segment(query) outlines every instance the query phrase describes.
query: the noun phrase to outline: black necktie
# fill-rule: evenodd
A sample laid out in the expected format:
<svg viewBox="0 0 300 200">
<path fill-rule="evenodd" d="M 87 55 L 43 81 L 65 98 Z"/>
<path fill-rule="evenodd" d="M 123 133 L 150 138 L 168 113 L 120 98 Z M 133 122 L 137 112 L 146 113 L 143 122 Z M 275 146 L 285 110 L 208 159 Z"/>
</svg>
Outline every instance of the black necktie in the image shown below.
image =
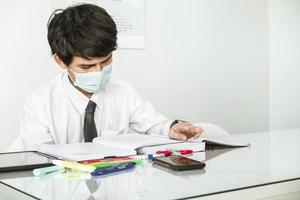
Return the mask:
<svg viewBox="0 0 300 200">
<path fill-rule="evenodd" d="M 89 102 L 85 110 L 86 110 L 84 121 L 84 138 L 85 142 L 92 142 L 92 141 L 96 136 L 97 138 L 97 132 L 94 119 L 94 114 L 96 106 L 96 103 L 92 102 L 94 101 L 89 101 Z"/>
</svg>

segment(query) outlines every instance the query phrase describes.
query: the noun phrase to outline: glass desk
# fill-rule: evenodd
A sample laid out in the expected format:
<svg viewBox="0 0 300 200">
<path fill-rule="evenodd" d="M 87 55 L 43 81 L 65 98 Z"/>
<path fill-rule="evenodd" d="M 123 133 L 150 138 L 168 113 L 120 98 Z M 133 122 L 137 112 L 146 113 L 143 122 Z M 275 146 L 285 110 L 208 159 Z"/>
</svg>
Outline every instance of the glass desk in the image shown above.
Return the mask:
<svg viewBox="0 0 300 200">
<path fill-rule="evenodd" d="M 110 175 L 89 180 L 67 179 L 53 179 L 53 177 L 32 177 L 31 172 L 4 173 L 0 174 L 0 190 L 2 195 L 5 188 L 9 191 L 14 189 L 23 195 L 27 194 L 29 199 L 116 199 L 128 199 L 132 200 L 137 199 L 186 199 L 190 198 L 201 199 L 218 199 L 218 197 L 228 199 L 253 199 L 266 198 L 278 195 L 293 195 L 300 198 L 300 130 L 288 130 L 273 132 L 266 132 L 226 136 L 226 140 L 245 142 L 250 142 L 251 146 L 246 148 L 224 149 L 205 151 L 206 166 L 204 170 L 199 170 L 176 172 L 152 165 L 149 161 L 145 162 L 143 166 L 137 167 L 133 170 L 129 172 L 124 172 L 114 175 Z M 204 157 L 204 152 L 200 153 L 195 153 L 192 158 L 200 160 Z"/>
</svg>

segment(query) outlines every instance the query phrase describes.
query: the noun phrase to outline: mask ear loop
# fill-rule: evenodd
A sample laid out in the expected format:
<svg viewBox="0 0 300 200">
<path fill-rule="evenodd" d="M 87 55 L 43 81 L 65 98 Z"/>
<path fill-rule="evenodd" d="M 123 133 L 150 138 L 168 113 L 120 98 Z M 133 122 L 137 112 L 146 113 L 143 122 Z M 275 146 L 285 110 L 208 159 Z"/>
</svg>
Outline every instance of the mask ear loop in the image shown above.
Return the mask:
<svg viewBox="0 0 300 200">
<path fill-rule="evenodd" d="M 78 85 L 74 79 L 69 75 L 71 74 L 68 74 L 69 78 L 73 81 L 74 86 L 78 86 Z M 68 68 L 76 77 L 76 73 L 72 70 L 71 69 L 69 66 Z"/>
</svg>

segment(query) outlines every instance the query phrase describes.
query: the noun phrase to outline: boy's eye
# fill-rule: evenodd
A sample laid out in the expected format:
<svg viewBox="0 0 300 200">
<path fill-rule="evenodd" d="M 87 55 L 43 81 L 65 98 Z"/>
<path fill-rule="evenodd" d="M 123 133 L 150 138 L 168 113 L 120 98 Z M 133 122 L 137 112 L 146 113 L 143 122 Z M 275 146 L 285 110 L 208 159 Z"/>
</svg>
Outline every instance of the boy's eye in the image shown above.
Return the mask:
<svg viewBox="0 0 300 200">
<path fill-rule="evenodd" d="M 82 65 L 81 68 L 84 69 L 88 69 L 95 66 L 96 65 Z"/>
</svg>

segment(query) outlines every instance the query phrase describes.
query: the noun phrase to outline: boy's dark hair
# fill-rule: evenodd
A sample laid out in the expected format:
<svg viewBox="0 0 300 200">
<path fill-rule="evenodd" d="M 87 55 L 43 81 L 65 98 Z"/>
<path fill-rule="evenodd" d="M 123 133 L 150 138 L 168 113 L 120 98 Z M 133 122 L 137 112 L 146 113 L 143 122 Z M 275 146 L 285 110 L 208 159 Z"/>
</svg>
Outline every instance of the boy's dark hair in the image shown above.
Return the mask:
<svg viewBox="0 0 300 200">
<path fill-rule="evenodd" d="M 117 31 L 116 25 L 111 17 L 103 8 L 90 4 L 83 4 L 81 5 L 73 6 L 63 10 L 56 10 L 51 16 L 48 23 L 48 41 L 51 48 L 52 54 L 55 54 L 60 57 L 63 62 L 68 66 L 72 61 L 74 55 L 88 59 L 106 56 L 111 52 L 116 49 Z"/>
</svg>

